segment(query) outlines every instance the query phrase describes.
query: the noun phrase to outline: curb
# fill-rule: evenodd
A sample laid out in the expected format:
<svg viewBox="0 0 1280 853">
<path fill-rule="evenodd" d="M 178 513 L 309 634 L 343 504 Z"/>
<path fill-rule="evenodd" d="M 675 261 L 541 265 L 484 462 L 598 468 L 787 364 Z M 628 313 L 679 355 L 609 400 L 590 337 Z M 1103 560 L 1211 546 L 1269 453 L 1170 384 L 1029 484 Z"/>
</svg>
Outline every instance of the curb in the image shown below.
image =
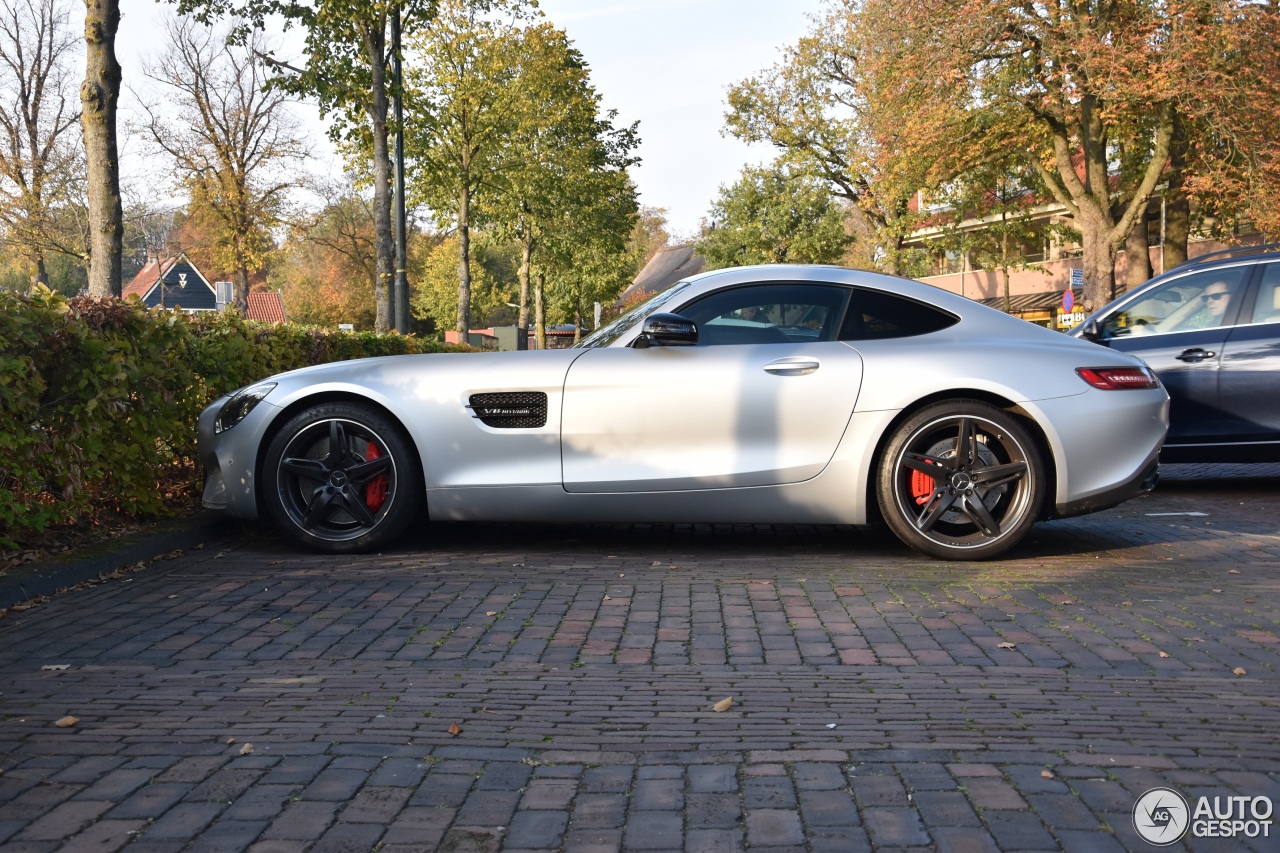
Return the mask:
<svg viewBox="0 0 1280 853">
<path fill-rule="evenodd" d="M 236 535 L 240 526 L 235 520 L 203 513 L 192 517 L 158 523 L 150 529 L 116 540 L 110 540 L 80 549 L 75 553 L 11 568 L 0 576 L 0 611 L 37 597 L 48 596 L 81 583 L 94 580 L 117 570 L 177 549 L 189 549 L 202 542 Z"/>
</svg>

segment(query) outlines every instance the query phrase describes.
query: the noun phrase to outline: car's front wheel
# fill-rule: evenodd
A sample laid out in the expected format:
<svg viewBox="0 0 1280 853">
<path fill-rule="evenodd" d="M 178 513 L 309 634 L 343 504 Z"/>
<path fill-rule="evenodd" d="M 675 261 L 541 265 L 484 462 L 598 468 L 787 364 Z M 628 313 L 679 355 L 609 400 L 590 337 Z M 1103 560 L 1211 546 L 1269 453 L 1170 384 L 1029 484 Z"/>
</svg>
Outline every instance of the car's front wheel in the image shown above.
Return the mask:
<svg viewBox="0 0 1280 853">
<path fill-rule="evenodd" d="M 421 505 L 421 474 L 407 438 L 399 427 L 374 408 L 355 403 L 329 403 L 317 405 L 294 416 L 276 434 L 268 447 L 263 470 L 266 506 L 273 520 L 287 533 L 302 544 L 332 552 L 345 552 L 372 549 L 393 540 L 411 522 Z"/>
<path fill-rule="evenodd" d="M 1044 500 L 1046 475 L 1040 453 L 1027 431 L 1015 417 L 993 405 L 975 399 L 936 402 L 911 416 L 894 431 L 880 460 L 877 484 L 877 501 L 887 524 L 905 544 L 928 555 L 950 560 L 991 558 L 1018 544 L 1038 518 Z"/>
</svg>

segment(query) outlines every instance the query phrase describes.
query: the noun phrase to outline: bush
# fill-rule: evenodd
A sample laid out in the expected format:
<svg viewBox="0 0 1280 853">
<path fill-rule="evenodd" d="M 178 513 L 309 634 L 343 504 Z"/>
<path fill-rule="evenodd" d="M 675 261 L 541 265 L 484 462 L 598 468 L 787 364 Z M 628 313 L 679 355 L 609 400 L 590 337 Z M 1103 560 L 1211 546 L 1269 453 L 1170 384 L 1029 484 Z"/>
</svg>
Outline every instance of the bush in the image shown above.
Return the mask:
<svg viewBox="0 0 1280 853">
<path fill-rule="evenodd" d="M 0 547 L 9 547 L 53 525 L 69 522 L 101 508 L 136 515 L 168 515 L 189 502 L 199 485 L 195 426 L 201 408 L 224 393 L 278 372 L 355 357 L 467 350 L 392 334 L 351 333 L 284 324 L 260 325 L 226 313 L 187 315 L 150 310 L 138 302 L 65 297 L 43 290 L 27 297 L 0 292 Z"/>
</svg>

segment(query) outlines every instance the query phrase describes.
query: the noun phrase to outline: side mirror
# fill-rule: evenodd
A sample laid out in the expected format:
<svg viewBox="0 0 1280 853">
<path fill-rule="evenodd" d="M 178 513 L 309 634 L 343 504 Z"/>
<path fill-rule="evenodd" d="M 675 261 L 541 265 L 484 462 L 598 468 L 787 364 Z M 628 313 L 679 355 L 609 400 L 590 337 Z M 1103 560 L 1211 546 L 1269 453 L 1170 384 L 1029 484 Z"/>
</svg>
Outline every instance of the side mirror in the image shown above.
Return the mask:
<svg viewBox="0 0 1280 853">
<path fill-rule="evenodd" d="M 1095 342 L 1098 340 L 1100 335 L 1098 322 L 1096 317 L 1087 321 L 1081 329 L 1080 336 L 1083 339 Z"/>
<path fill-rule="evenodd" d="M 632 346 L 636 348 L 646 348 L 653 345 L 668 346 L 687 346 L 696 345 L 698 341 L 698 329 L 695 322 L 677 314 L 661 312 L 648 316 L 643 323 L 641 333 Z"/>
</svg>

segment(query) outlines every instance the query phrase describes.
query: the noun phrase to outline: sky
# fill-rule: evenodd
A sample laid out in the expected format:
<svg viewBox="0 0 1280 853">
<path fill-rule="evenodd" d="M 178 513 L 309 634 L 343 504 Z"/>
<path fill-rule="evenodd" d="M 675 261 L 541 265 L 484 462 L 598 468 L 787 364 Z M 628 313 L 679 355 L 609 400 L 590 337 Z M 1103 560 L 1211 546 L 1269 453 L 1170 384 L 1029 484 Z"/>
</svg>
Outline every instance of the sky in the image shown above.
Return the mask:
<svg viewBox="0 0 1280 853">
<path fill-rule="evenodd" d="M 728 87 L 779 62 L 783 48 L 794 43 L 810 29 L 810 16 L 820 11 L 821 0 L 539 0 L 544 15 L 567 34 L 586 59 L 604 107 L 618 110 L 617 125 L 639 122 L 641 164 L 633 169 L 642 205 L 667 209 L 668 229 L 676 238 L 693 238 L 722 186 L 733 184 L 744 165 L 768 162 L 775 154 L 768 145 L 750 146 L 722 134 Z M 122 20 L 116 43 L 126 84 L 142 90 L 141 71 L 144 58 L 163 48 L 163 20 L 174 6 L 153 0 L 121 0 Z M 342 166 L 324 137 L 324 127 L 314 106 L 298 105 L 298 117 L 311 136 L 319 170 L 339 170 Z M 124 173 L 143 174 L 149 168 L 140 151 L 122 150 Z M 128 122 L 135 102 L 127 91 L 121 102 L 121 122 Z M 76 31 L 82 26 L 83 5 L 72 4 Z"/>
</svg>

